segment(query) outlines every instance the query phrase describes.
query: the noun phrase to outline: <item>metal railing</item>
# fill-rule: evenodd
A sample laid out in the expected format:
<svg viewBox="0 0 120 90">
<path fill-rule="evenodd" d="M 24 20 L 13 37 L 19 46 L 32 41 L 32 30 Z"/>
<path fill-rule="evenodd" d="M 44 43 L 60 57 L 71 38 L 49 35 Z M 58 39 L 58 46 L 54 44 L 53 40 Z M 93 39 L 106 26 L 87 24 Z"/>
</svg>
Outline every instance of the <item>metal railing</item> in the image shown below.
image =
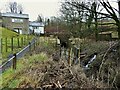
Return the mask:
<svg viewBox="0 0 120 90">
<path fill-rule="evenodd" d="M 35 49 L 35 45 L 37 41 L 37 38 L 35 38 L 30 42 L 29 43 L 27 46 L 17 53 L 16 52 L 13 56 L 0 66 L 0 73 L 2 71 L 3 72 L 8 68 L 12 66 L 13 64 L 13 69 L 16 69 L 16 64 L 17 60 L 18 60 L 26 54 L 26 53 L 31 52 L 33 45 Z"/>
</svg>

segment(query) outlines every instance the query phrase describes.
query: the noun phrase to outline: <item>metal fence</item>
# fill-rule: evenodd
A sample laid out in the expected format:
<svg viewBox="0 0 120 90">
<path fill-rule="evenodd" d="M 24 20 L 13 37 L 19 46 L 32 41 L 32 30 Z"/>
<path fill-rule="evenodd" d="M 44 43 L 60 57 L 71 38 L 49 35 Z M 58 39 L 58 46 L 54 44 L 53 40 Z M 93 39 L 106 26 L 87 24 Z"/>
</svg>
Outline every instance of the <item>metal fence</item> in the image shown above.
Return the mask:
<svg viewBox="0 0 120 90">
<path fill-rule="evenodd" d="M 4 72 L 6 69 L 12 66 L 13 66 L 13 69 L 16 69 L 16 64 L 17 60 L 18 60 L 26 54 L 26 53 L 31 52 L 31 51 L 34 46 L 34 49 L 37 42 L 37 38 L 35 38 L 30 42 L 29 43 L 29 44 L 19 52 L 14 54 L 12 54 L 14 55 L 10 58 L 4 63 L 0 66 L 0 72 Z"/>
</svg>

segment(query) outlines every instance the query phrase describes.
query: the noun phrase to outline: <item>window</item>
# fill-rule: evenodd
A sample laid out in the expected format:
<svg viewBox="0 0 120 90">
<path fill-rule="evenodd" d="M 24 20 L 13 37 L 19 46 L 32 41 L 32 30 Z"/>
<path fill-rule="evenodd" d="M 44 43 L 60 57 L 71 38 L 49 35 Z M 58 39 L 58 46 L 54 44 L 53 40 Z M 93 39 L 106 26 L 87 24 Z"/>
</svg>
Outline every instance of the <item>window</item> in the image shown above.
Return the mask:
<svg viewBox="0 0 120 90">
<path fill-rule="evenodd" d="M 32 27 L 35 29 L 39 29 L 39 27 Z"/>
<path fill-rule="evenodd" d="M 14 19 L 13 17 L 12 22 L 16 22 L 19 23 L 23 22 L 23 19 L 15 19 L 17 18 Z"/>
</svg>

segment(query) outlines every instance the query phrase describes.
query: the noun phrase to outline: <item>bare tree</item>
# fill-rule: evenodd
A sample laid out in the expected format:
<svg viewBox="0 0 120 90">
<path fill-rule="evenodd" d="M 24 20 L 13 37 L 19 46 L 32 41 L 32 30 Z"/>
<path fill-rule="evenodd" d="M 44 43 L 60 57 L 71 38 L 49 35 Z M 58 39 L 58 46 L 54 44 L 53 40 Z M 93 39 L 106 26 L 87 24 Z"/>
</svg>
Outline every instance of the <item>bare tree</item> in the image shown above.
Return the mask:
<svg viewBox="0 0 120 90">
<path fill-rule="evenodd" d="M 39 14 L 36 21 L 42 23 L 40 22 L 44 22 L 44 18 L 42 14 Z"/>
<path fill-rule="evenodd" d="M 17 8 L 17 12 L 21 14 L 23 13 L 23 6 L 20 4 L 18 4 Z"/>
<path fill-rule="evenodd" d="M 83 24 L 82 20 L 84 19 L 85 13 L 84 8 L 80 7 L 75 8 L 77 7 L 73 6 L 78 3 L 82 3 L 78 1 L 74 1 L 70 0 L 72 1 L 68 0 L 65 0 L 65 2 L 62 2 L 62 7 L 60 11 L 61 11 L 64 18 L 66 22 L 68 29 L 73 35 L 77 36 L 81 36 L 80 33 L 81 35 L 81 30 L 83 25 L 81 24 Z M 83 2 L 82 4 L 84 4 Z"/>
<path fill-rule="evenodd" d="M 8 8 L 10 12 L 15 13 L 22 13 L 23 12 L 23 8 L 21 4 L 19 4 L 16 2 L 9 2 L 8 4 Z"/>
<path fill-rule="evenodd" d="M 116 22 L 116 26 L 119 28 L 117 29 L 119 40 L 120 38 L 120 20 L 115 11 L 117 10 L 116 9 L 112 7 L 112 6 L 109 2 L 108 0 L 104 1 L 106 0 L 99 0 L 101 4 L 108 13 L 108 15 Z M 120 10 L 120 0 L 118 3 L 119 8 Z M 120 15 L 120 11 L 117 11 L 119 13 Z"/>
<path fill-rule="evenodd" d="M 92 13 L 90 14 L 86 14 L 92 19 L 90 20 L 89 18 L 90 23 L 88 24 L 91 24 L 91 22 L 94 18 L 95 24 L 95 29 L 96 27 L 95 33 L 96 37 L 98 32 L 97 27 L 97 22 L 96 24 L 98 15 L 103 15 L 105 17 L 113 19 L 116 23 L 115 25 L 119 28 L 117 29 L 119 40 L 120 38 L 120 20 L 117 14 L 116 15 L 116 11 L 119 12 L 120 15 L 120 11 L 118 11 L 113 7 L 112 6 L 108 0 L 104 1 L 106 0 L 99 0 L 99 2 L 101 6 L 102 8 L 103 6 L 103 10 L 104 8 L 107 12 L 107 13 L 99 11 L 98 11 L 97 7 L 98 7 L 96 3 L 95 2 L 94 0 L 92 6 L 88 5 L 85 3 L 84 4 L 78 1 L 77 3 L 77 1 L 73 2 L 75 1 L 71 2 L 67 2 L 74 7 L 76 7 L 78 10 L 81 6 L 81 8 L 85 8 L 84 9 L 89 11 L 90 12 Z M 120 10 L 120 1 L 118 1 L 118 4 Z"/>
</svg>

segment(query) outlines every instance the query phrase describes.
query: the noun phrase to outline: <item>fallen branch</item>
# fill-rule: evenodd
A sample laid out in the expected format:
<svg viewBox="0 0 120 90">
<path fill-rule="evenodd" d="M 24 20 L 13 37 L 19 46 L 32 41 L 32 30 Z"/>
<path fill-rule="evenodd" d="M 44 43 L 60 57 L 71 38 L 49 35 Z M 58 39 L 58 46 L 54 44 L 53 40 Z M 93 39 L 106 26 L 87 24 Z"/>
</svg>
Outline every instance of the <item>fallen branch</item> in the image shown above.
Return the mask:
<svg viewBox="0 0 120 90">
<path fill-rule="evenodd" d="M 57 84 L 59 88 L 63 88 L 62 87 L 59 81 L 58 80 Z"/>
<path fill-rule="evenodd" d="M 100 76 L 103 65 L 106 59 L 105 58 L 110 50 L 116 45 L 120 42 L 116 42 L 118 43 L 113 43 L 115 44 L 111 45 L 110 46 L 105 53 L 102 59 L 102 62 L 100 66 L 98 76 Z"/>
</svg>

